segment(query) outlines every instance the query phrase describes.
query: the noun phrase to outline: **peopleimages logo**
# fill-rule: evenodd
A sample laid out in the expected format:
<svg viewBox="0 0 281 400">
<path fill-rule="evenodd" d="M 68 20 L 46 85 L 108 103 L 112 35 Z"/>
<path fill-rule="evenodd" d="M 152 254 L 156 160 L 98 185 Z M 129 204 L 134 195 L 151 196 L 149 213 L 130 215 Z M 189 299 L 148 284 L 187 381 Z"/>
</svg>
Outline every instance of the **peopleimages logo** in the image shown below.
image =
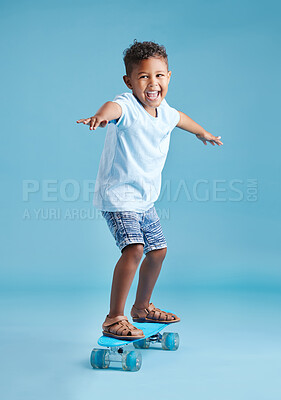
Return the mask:
<svg viewBox="0 0 281 400">
<path fill-rule="evenodd" d="M 23 220 L 58 220 L 62 219 L 71 220 L 82 220 L 102 218 L 101 213 L 92 206 L 95 187 L 95 180 L 88 180 L 66 179 L 62 180 L 54 179 L 44 179 L 40 180 L 32 179 L 26 179 L 22 181 L 22 201 L 24 206 L 23 215 Z M 200 179 L 192 181 L 188 181 L 185 179 L 175 180 L 167 179 L 163 180 L 160 193 L 157 192 L 158 189 L 153 186 L 143 182 L 141 187 L 146 187 L 146 200 L 154 202 L 156 199 L 164 203 L 189 202 L 256 202 L 258 199 L 258 178 L 249 178 L 247 179 Z M 120 201 L 134 201 L 134 197 L 138 190 L 139 178 L 136 183 L 123 185 L 122 196 L 119 191 L 111 190 L 111 198 Z M 156 208 L 160 218 L 169 219 L 170 215 L 170 207 Z M 109 186 L 104 186 L 101 192 L 108 194 Z"/>
</svg>

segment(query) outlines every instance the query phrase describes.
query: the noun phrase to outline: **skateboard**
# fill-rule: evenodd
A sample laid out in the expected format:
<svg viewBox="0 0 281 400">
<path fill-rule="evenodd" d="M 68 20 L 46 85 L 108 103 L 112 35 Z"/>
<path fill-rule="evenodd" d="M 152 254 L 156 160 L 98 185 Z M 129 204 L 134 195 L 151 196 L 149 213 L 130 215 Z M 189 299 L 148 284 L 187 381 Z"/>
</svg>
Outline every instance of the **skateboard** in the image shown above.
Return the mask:
<svg viewBox="0 0 281 400">
<path fill-rule="evenodd" d="M 94 348 L 91 353 L 90 360 L 91 365 L 93 368 L 104 369 L 108 368 L 111 363 L 121 363 L 123 371 L 137 371 L 141 368 L 142 362 L 142 356 L 139 351 L 125 350 L 126 347 L 132 343 L 136 349 L 148 349 L 151 343 L 161 343 L 162 349 L 173 351 L 177 350 L 179 346 L 179 333 L 165 332 L 163 334 L 159 333 L 170 324 L 156 323 L 134 323 L 134 326 L 143 331 L 145 338 L 132 340 L 128 341 L 105 336 L 103 334 L 98 340 L 98 345 L 108 349 Z"/>
</svg>

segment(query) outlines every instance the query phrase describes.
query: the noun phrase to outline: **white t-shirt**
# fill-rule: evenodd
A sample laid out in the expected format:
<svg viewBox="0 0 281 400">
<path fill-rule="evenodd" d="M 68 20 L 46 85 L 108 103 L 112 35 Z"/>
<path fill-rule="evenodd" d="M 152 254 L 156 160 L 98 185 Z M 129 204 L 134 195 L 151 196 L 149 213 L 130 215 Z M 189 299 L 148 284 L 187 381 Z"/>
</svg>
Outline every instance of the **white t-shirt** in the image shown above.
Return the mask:
<svg viewBox="0 0 281 400">
<path fill-rule="evenodd" d="M 96 181 L 93 204 L 97 209 L 107 211 L 130 211 L 143 212 L 152 207 L 159 196 L 161 188 L 161 175 L 168 152 L 171 132 L 178 123 L 180 118 L 179 112 L 168 105 L 165 98 L 157 109 L 157 118 L 148 113 L 137 98 L 131 93 L 124 93 L 115 97 L 114 101 L 122 107 L 122 114 L 118 120 L 110 121 L 108 127 Z"/>
</svg>

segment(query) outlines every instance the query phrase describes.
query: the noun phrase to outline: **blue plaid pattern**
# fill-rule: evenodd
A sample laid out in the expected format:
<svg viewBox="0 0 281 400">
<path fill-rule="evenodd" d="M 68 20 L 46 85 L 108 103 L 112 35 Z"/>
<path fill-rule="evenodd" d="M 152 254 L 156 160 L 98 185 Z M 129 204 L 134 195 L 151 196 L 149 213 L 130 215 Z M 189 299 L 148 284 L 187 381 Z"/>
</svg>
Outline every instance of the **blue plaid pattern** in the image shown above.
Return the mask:
<svg viewBox="0 0 281 400">
<path fill-rule="evenodd" d="M 166 240 L 164 236 L 158 215 L 154 206 L 145 212 L 125 211 L 101 211 L 103 217 L 104 217 L 117 245 L 121 251 L 129 244 L 140 243 L 144 245 L 144 254 L 150 251 L 167 247 Z"/>
</svg>

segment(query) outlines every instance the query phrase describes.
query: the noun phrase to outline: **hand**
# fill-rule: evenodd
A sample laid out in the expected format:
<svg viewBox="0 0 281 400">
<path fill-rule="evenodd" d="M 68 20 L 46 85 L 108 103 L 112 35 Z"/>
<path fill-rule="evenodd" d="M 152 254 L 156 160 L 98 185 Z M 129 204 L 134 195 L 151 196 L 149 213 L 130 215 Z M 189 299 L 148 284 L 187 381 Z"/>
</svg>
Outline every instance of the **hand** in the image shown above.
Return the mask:
<svg viewBox="0 0 281 400">
<path fill-rule="evenodd" d="M 206 146 L 208 141 L 209 142 L 214 146 L 215 146 L 215 144 L 219 145 L 219 146 L 224 144 L 218 139 L 221 139 L 221 136 L 215 136 L 210 133 L 206 131 L 202 134 L 196 134 L 196 137 L 200 140 L 201 140 Z"/>
<path fill-rule="evenodd" d="M 99 114 L 97 114 L 92 117 L 84 119 L 77 120 L 76 122 L 78 123 L 82 123 L 86 124 L 90 126 L 89 130 L 95 130 L 98 126 L 103 127 L 107 126 L 108 120 L 103 119 Z"/>
</svg>

